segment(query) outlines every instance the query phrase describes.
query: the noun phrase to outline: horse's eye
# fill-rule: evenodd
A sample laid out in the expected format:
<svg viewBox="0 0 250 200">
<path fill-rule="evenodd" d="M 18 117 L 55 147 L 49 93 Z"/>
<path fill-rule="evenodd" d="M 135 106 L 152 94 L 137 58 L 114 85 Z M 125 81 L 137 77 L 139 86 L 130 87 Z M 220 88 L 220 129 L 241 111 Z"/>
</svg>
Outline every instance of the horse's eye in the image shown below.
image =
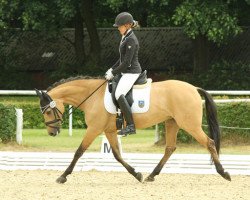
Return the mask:
<svg viewBox="0 0 250 200">
<path fill-rule="evenodd" d="M 45 112 L 47 113 L 45 114 L 50 115 L 51 114 L 51 110 L 49 110 Z"/>
</svg>

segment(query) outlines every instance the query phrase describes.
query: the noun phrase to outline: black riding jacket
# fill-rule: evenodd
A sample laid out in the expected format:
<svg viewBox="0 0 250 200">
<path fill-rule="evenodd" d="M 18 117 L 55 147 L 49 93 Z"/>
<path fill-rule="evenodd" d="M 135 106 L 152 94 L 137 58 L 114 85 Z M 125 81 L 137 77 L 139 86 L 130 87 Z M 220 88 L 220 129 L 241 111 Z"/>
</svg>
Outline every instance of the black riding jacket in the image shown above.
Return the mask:
<svg viewBox="0 0 250 200">
<path fill-rule="evenodd" d="M 113 72 L 112 70 L 113 75 L 119 74 L 122 73 L 141 73 L 142 70 L 139 62 L 138 59 L 139 43 L 136 36 L 135 35 L 131 29 L 130 33 L 129 31 L 122 40 L 119 47 L 120 57 L 118 61 L 112 66 Z"/>
</svg>

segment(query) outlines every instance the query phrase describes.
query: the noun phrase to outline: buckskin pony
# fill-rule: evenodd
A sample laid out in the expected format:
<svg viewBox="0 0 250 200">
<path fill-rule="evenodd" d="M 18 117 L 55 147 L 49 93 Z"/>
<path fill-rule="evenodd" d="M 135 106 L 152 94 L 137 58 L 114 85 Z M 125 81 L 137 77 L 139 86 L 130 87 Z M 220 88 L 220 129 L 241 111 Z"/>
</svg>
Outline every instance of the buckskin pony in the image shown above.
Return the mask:
<svg viewBox="0 0 250 200">
<path fill-rule="evenodd" d="M 217 171 L 221 176 L 227 180 L 231 180 L 229 173 L 225 172 L 219 160 L 220 142 L 220 132 L 217 117 L 217 113 L 215 104 L 211 96 L 204 90 L 182 81 L 172 80 L 159 82 L 153 82 L 151 86 L 150 101 L 150 105 L 149 110 L 145 113 L 133 114 L 136 127 L 140 129 L 150 127 L 161 122 L 165 123 L 166 132 L 165 136 L 166 142 L 165 152 L 162 158 L 152 172 L 144 181 L 155 181 L 154 177 L 158 175 L 169 158 L 176 148 L 177 133 L 181 128 L 191 135 L 203 146 L 208 149 Z M 116 115 L 108 113 L 105 108 L 103 100 L 106 86 L 106 80 L 83 77 L 75 77 L 57 82 L 45 92 L 36 90 L 37 94 L 40 99 L 41 110 L 43 114 L 49 135 L 56 136 L 60 131 L 60 127 L 62 120 L 62 116 L 64 112 L 64 105 L 67 104 L 77 107 L 85 113 L 85 119 L 87 126 L 86 133 L 79 147 L 75 153 L 72 161 L 65 171 L 56 181 L 59 183 L 63 183 L 67 181 L 67 176 L 71 174 L 75 165 L 78 160 L 88 148 L 96 137 L 104 132 L 111 146 L 113 154 L 116 160 L 122 164 L 127 170 L 131 174 L 139 181 L 143 182 L 143 177 L 140 172 L 136 172 L 134 168 L 124 161 L 119 150 L 116 125 Z M 205 100 L 206 115 L 208 124 L 209 138 L 202 129 L 202 117 L 203 109 L 201 95 Z M 80 104 L 84 98 L 84 103 Z"/>
</svg>

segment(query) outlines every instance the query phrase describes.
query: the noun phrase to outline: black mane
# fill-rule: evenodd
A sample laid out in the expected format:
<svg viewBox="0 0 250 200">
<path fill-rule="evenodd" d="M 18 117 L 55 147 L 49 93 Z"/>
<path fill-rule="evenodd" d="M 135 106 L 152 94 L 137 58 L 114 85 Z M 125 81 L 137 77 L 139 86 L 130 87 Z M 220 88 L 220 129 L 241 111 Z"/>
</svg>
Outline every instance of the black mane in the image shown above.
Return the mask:
<svg viewBox="0 0 250 200">
<path fill-rule="evenodd" d="M 61 79 L 60 81 L 56 82 L 47 88 L 47 92 L 62 84 L 72 81 L 76 80 L 91 79 L 103 79 L 102 77 L 98 77 L 84 76 L 78 76 L 74 77 L 70 77 L 66 79 Z"/>
</svg>

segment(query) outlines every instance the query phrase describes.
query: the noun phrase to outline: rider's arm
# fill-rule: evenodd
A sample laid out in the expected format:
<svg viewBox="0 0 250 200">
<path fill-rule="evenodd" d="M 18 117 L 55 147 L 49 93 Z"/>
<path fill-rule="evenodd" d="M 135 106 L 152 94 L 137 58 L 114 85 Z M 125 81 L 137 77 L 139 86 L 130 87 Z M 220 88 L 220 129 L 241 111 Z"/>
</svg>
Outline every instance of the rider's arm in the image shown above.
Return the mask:
<svg viewBox="0 0 250 200">
<path fill-rule="evenodd" d="M 126 52 L 122 63 L 112 71 L 113 75 L 115 75 L 122 72 L 125 72 L 127 68 L 131 66 L 131 62 L 134 55 L 134 54 L 136 47 L 135 41 L 131 38 L 128 38 L 126 44 Z"/>
<path fill-rule="evenodd" d="M 117 61 L 111 68 L 114 69 L 119 66 L 120 60 L 119 58 Z"/>
</svg>

